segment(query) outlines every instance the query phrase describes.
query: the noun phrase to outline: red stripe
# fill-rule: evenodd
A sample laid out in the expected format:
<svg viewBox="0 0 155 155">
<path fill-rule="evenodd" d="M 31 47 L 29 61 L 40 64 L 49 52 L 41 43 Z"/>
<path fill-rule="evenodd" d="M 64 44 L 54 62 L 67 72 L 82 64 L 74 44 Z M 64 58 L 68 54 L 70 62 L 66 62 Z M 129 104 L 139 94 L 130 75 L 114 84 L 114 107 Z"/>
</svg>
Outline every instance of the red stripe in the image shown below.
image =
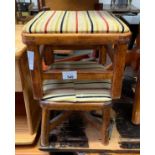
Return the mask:
<svg viewBox="0 0 155 155">
<path fill-rule="evenodd" d="M 109 26 L 107 21 L 106 20 L 98 10 L 97 12 L 104 21 L 106 25 L 107 31 L 108 33 L 109 31 Z"/>
<path fill-rule="evenodd" d="M 47 27 L 51 19 L 54 15 L 56 12 L 55 10 L 51 16 L 50 16 L 45 25 L 45 29 L 44 30 L 46 34 L 47 32 Z"/>
<path fill-rule="evenodd" d="M 78 11 L 76 11 L 76 33 L 78 33 Z"/>
</svg>

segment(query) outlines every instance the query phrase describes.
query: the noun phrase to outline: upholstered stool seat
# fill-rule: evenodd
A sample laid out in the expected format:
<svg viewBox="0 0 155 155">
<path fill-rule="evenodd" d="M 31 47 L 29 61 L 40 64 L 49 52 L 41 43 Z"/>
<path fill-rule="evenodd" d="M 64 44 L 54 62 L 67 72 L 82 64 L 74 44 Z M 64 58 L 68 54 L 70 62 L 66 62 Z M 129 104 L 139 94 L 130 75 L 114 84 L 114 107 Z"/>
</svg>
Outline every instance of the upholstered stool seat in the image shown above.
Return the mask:
<svg viewBox="0 0 155 155">
<path fill-rule="evenodd" d="M 95 102 L 103 102 L 110 101 L 111 99 L 111 92 L 110 94 L 111 83 L 109 80 L 93 81 L 60 81 L 50 80 L 46 80 L 44 83 L 44 95 L 42 99 L 43 101 L 54 102 Z"/>
<path fill-rule="evenodd" d="M 111 33 L 128 32 L 129 30 L 127 26 L 118 18 L 112 14 L 105 11 L 44 11 L 39 13 L 36 17 L 26 24 L 24 28 L 24 32 L 31 33 Z"/>
</svg>

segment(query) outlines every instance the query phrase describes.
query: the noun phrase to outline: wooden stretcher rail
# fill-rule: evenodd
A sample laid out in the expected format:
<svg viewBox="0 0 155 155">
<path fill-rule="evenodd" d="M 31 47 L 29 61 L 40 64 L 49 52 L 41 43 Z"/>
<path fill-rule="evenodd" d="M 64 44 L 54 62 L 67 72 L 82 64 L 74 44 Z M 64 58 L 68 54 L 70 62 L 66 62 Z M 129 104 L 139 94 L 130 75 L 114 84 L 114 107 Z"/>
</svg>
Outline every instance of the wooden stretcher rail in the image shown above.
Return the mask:
<svg viewBox="0 0 155 155">
<path fill-rule="evenodd" d="M 53 45 L 49 45 L 51 50 L 72 50 L 70 49 L 75 50 L 80 50 L 95 49 L 99 49 L 100 47 L 101 46 L 91 45 L 87 46 L 89 45 L 85 45 L 87 44 L 80 46 L 82 45 L 57 45 L 51 44 Z M 55 51 L 53 52 L 57 53 L 59 52 Z"/>
<path fill-rule="evenodd" d="M 105 106 L 111 105 L 111 101 L 103 102 L 89 102 L 91 103 L 87 102 L 88 103 L 82 102 L 77 103 L 79 102 L 74 103 L 76 102 L 55 102 L 41 101 L 40 103 L 42 107 L 52 110 L 79 110 L 77 111 L 81 110 L 84 111 L 82 110 L 86 111 L 95 110 L 99 110 Z"/>
<path fill-rule="evenodd" d="M 43 33 L 35 33 L 37 34 L 31 33 L 22 33 L 22 38 L 24 43 L 28 45 L 35 45 L 33 44 L 39 45 L 43 44 L 48 45 L 52 45 L 52 43 L 55 47 L 56 45 L 60 46 L 65 45 L 65 46 L 70 45 L 79 45 L 83 46 L 88 45 L 86 46 L 92 45 L 90 46 L 97 45 L 102 45 L 112 43 L 126 43 L 129 41 L 131 33 L 129 32 L 125 33 L 92 33 L 94 34 L 88 33 L 83 33 L 79 34 L 71 33 L 58 33 L 60 34 L 52 33 L 45 34 Z"/>
<path fill-rule="evenodd" d="M 51 120 L 50 121 L 49 128 L 50 132 L 52 130 L 66 119 L 72 114 L 72 111 L 67 111 L 63 112 Z"/>
<path fill-rule="evenodd" d="M 111 71 L 106 71 L 102 70 L 104 71 L 99 70 L 101 71 L 93 70 L 76 70 L 77 72 L 77 80 L 97 80 L 108 79 L 112 79 L 113 75 L 113 72 Z M 53 70 L 48 71 L 50 72 L 45 72 L 42 74 L 43 78 L 43 80 L 48 79 L 53 79 L 62 80 L 62 70 Z M 67 71 L 65 70 L 63 70 L 63 71 Z"/>
</svg>

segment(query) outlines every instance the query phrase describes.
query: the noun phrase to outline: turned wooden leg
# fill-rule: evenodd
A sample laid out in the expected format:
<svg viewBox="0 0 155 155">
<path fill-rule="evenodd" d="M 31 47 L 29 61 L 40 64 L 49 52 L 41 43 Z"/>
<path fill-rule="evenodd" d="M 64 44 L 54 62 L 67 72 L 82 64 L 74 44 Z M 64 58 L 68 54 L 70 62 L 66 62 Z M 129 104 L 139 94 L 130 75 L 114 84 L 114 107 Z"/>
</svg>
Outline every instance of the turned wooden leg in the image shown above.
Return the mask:
<svg viewBox="0 0 155 155">
<path fill-rule="evenodd" d="M 120 98 L 122 89 L 122 84 L 123 76 L 125 65 L 125 60 L 127 49 L 127 44 L 117 44 L 115 47 L 114 55 L 113 66 L 113 75 L 112 90 L 112 97 L 113 99 L 117 99 Z"/>
<path fill-rule="evenodd" d="M 48 146 L 49 144 L 48 138 L 49 136 L 49 110 L 48 110 L 44 108 L 42 108 L 42 116 L 41 131 L 41 146 Z"/>
<path fill-rule="evenodd" d="M 132 116 L 132 122 L 135 124 L 139 125 L 140 123 L 140 78 L 138 75 L 138 79 L 135 92 L 135 97 L 133 105 Z"/>
<path fill-rule="evenodd" d="M 105 46 L 101 46 L 103 47 L 100 47 L 99 52 L 99 63 L 103 65 L 106 63 L 106 50 Z"/>
<path fill-rule="evenodd" d="M 108 145 L 109 141 L 109 131 L 108 131 L 110 123 L 110 113 L 111 107 L 104 107 L 102 111 L 103 116 L 103 120 L 101 130 L 102 137 L 102 141 L 104 145 Z"/>
</svg>

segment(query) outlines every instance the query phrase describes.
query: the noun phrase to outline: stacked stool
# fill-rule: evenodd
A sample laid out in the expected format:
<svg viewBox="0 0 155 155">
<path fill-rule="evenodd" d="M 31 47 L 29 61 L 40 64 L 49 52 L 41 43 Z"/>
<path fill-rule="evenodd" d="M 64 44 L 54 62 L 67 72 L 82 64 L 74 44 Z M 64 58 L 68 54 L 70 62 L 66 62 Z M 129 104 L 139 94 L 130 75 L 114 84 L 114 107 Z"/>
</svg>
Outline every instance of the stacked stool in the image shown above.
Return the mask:
<svg viewBox="0 0 155 155">
<path fill-rule="evenodd" d="M 112 14 L 105 11 L 42 11 L 24 26 L 22 37 L 23 41 L 27 46 L 28 50 L 34 54 L 34 60 L 31 69 L 31 74 L 33 86 L 33 94 L 35 99 L 39 100 L 42 108 L 41 147 L 48 147 L 49 145 L 48 136 L 49 138 L 49 132 L 61 123 L 71 115 L 72 111 L 83 111 L 102 110 L 103 118 L 103 122 L 100 129 L 102 133 L 102 140 L 103 144 L 107 145 L 109 141 L 108 131 L 110 120 L 110 112 L 112 100 L 120 98 L 121 93 L 123 73 L 125 64 L 125 57 L 129 40 L 131 35 L 129 29 L 122 21 Z M 100 52 L 100 63 L 87 61 L 69 62 L 52 63 L 45 72 L 42 69 L 42 63 L 43 55 L 41 50 L 41 46 L 45 47 L 44 49 L 54 50 L 59 49 L 69 49 L 73 50 L 78 49 L 93 49 L 97 48 L 102 49 Z M 103 66 L 102 61 L 102 57 L 105 50 L 105 46 L 110 44 L 113 45 L 115 50 L 114 55 L 113 66 L 111 67 Z M 52 120 L 50 120 L 49 114 L 51 110 L 64 111 Z"/>
</svg>

